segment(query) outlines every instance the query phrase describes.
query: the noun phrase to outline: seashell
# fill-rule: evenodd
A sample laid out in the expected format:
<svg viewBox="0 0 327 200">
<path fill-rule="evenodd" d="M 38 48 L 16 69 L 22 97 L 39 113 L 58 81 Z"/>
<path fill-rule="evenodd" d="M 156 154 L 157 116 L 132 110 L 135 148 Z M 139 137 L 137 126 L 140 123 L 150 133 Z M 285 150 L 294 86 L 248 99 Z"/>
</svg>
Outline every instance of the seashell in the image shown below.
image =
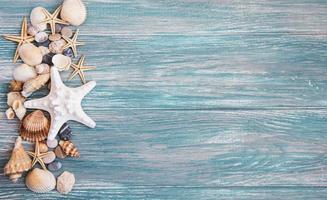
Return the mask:
<svg viewBox="0 0 327 200">
<path fill-rule="evenodd" d="M 73 35 L 73 31 L 68 27 L 67 26 L 63 28 L 62 27 L 61 33 L 62 35 L 68 37 L 69 38 Z"/>
<path fill-rule="evenodd" d="M 48 152 L 48 147 L 45 142 L 39 142 L 39 149 L 40 153 L 43 153 Z"/>
<path fill-rule="evenodd" d="M 53 65 L 52 61 L 52 57 L 56 54 L 50 53 L 49 53 L 43 56 L 43 58 L 42 63 L 49 64 L 47 65 L 51 66 Z"/>
<path fill-rule="evenodd" d="M 27 188 L 34 192 L 39 193 L 43 193 L 48 192 L 54 189 L 55 189 L 56 183 L 56 181 L 54 175 L 50 172 L 49 171 L 37 168 L 34 168 L 32 171 L 27 174 L 26 179 L 26 184 Z"/>
<path fill-rule="evenodd" d="M 62 194 L 68 194 L 72 189 L 75 183 L 75 179 L 74 174 L 71 173 L 67 171 L 64 171 L 57 179 L 57 187 L 56 187 L 58 192 Z"/>
<path fill-rule="evenodd" d="M 34 45 L 30 43 L 26 43 L 22 45 L 21 45 L 18 50 L 20 58 L 22 59 L 24 63 L 28 65 L 33 66 L 40 64 L 42 61 L 42 55 L 41 50 Z"/>
<path fill-rule="evenodd" d="M 46 40 L 45 42 L 40 43 L 36 43 L 36 46 L 39 47 L 41 46 L 48 47 L 51 42 L 50 40 Z"/>
<path fill-rule="evenodd" d="M 68 155 L 72 157 L 79 157 L 79 153 L 77 149 L 74 144 L 70 141 L 63 141 L 62 139 L 59 143 L 59 144 L 64 152 Z"/>
<path fill-rule="evenodd" d="M 11 107 L 7 109 L 5 113 L 8 120 L 9 119 L 14 119 L 15 115 L 15 112 L 14 111 Z"/>
<path fill-rule="evenodd" d="M 35 78 L 28 81 L 24 83 L 23 87 L 23 91 L 21 93 L 24 97 L 28 97 L 29 96 L 35 91 L 39 89 L 47 83 L 50 78 L 50 73 L 46 74 L 39 75 Z"/>
<path fill-rule="evenodd" d="M 54 68 L 55 67 L 60 71 L 68 70 L 71 64 L 71 58 L 67 56 L 65 56 L 61 54 L 56 54 L 52 59 L 52 63 L 54 64 Z"/>
<path fill-rule="evenodd" d="M 62 165 L 63 164 L 59 161 L 55 160 L 55 161 L 51 163 L 47 166 L 50 171 L 56 171 L 60 169 L 61 169 Z"/>
<path fill-rule="evenodd" d="M 41 50 L 41 53 L 43 56 L 49 53 L 50 53 L 50 51 L 47 47 L 43 46 L 42 46 L 37 47 Z"/>
<path fill-rule="evenodd" d="M 4 173 L 5 175 L 9 175 L 10 180 L 13 180 L 11 181 L 16 182 L 23 172 L 27 171 L 31 168 L 32 164 L 32 162 L 30 158 L 25 151 L 23 146 L 21 137 L 17 137 L 14 148 L 11 155 L 10 159 L 4 168 Z"/>
<path fill-rule="evenodd" d="M 68 43 L 65 40 L 61 39 L 60 40 L 54 41 L 49 44 L 49 48 L 50 52 L 57 54 L 61 54 L 62 53 L 64 49 L 62 48 Z"/>
<path fill-rule="evenodd" d="M 42 158 L 44 163 L 47 164 L 51 163 L 55 160 L 56 156 L 54 152 L 53 151 L 49 151 L 46 156 L 45 156 Z"/>
<path fill-rule="evenodd" d="M 45 140 L 49 131 L 50 125 L 50 123 L 41 110 L 36 110 L 25 117 L 22 122 L 20 128 L 20 136 L 25 140 L 30 141 L 32 142 Z"/>
<path fill-rule="evenodd" d="M 47 26 L 47 24 L 46 23 L 42 23 L 46 18 L 46 16 L 43 11 L 44 8 L 42 7 L 37 7 L 33 9 L 32 10 L 30 14 L 30 18 L 31 24 L 35 27 L 40 31 L 42 31 L 46 30 Z"/>
<path fill-rule="evenodd" d="M 21 120 L 23 119 L 26 113 L 26 109 L 23 104 L 22 101 L 18 100 L 15 100 L 13 103 L 12 107 L 17 117 Z"/>
<path fill-rule="evenodd" d="M 37 74 L 49 74 L 50 72 L 50 66 L 47 64 L 43 63 L 41 64 L 36 66 L 35 69 Z"/>
<path fill-rule="evenodd" d="M 60 33 L 61 30 L 63 25 L 59 24 L 56 23 L 55 26 L 55 31 L 56 33 Z"/>
<path fill-rule="evenodd" d="M 38 43 L 42 43 L 48 40 L 48 34 L 45 32 L 40 32 L 36 34 L 35 37 L 35 41 Z"/>
<path fill-rule="evenodd" d="M 54 148 L 58 146 L 58 140 L 55 139 L 51 140 L 47 139 L 47 146 L 50 148 Z"/>
<path fill-rule="evenodd" d="M 25 97 L 22 96 L 20 92 L 9 92 L 7 95 L 7 105 L 11 107 L 12 107 L 13 103 L 15 100 L 19 100 L 19 101 L 23 102 L 25 101 Z"/>
<path fill-rule="evenodd" d="M 57 146 L 54 151 L 56 155 L 56 157 L 61 158 L 59 159 L 63 159 L 67 156 L 60 146 Z"/>
<path fill-rule="evenodd" d="M 64 1 L 62 5 L 61 13 L 60 15 L 62 20 L 66 21 L 75 26 L 79 26 L 80 25 L 85 21 L 87 13 L 86 10 L 84 3 L 80 0 L 64 0 Z"/>
<path fill-rule="evenodd" d="M 13 76 L 14 80 L 22 82 L 25 82 L 30 79 L 35 78 L 37 74 L 36 73 L 34 68 L 29 66 L 25 64 L 21 64 L 15 68 L 13 72 Z"/>
<path fill-rule="evenodd" d="M 57 41 L 61 39 L 61 35 L 57 33 L 56 34 L 52 34 L 49 36 L 49 40 L 52 41 Z"/>
<path fill-rule="evenodd" d="M 27 31 L 28 34 L 32 36 L 35 36 L 38 32 L 39 31 L 38 28 L 35 27 L 31 25 L 29 25 Z"/>
<path fill-rule="evenodd" d="M 72 135 L 72 133 L 71 129 L 67 123 L 64 123 L 62 127 L 60 129 L 58 133 L 59 138 L 62 140 L 70 140 Z"/>
<path fill-rule="evenodd" d="M 11 92 L 20 92 L 22 90 L 23 82 L 14 80 L 12 80 L 9 85 L 9 88 Z"/>
</svg>

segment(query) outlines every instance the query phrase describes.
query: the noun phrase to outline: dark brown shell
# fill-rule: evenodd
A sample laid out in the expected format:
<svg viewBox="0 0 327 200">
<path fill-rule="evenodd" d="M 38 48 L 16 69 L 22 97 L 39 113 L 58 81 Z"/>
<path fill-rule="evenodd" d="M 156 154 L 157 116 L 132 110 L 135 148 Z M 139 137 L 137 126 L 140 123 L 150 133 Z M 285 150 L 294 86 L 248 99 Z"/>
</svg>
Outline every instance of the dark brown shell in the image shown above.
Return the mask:
<svg viewBox="0 0 327 200">
<path fill-rule="evenodd" d="M 50 122 L 49 121 L 43 113 L 42 111 L 38 110 L 36 110 L 25 117 L 22 122 L 20 128 L 20 136 L 25 140 L 33 142 L 40 141 L 42 141 L 46 139 L 49 131 L 50 126 Z"/>
<path fill-rule="evenodd" d="M 14 92 L 18 92 L 22 91 L 23 86 L 23 82 L 18 81 L 14 80 L 12 80 L 9 85 L 9 87 L 10 91 Z"/>
<path fill-rule="evenodd" d="M 75 145 L 70 141 L 65 141 L 61 140 L 59 143 L 60 146 L 64 152 L 65 153 L 70 156 L 73 157 L 79 157 L 79 153 Z"/>
</svg>

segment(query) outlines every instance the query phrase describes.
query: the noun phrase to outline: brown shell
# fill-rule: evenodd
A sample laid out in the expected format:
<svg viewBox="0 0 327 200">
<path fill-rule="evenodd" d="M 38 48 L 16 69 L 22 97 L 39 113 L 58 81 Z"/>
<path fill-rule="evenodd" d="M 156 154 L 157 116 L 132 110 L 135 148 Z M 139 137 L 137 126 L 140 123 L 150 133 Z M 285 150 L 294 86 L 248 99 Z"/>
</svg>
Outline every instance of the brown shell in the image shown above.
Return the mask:
<svg viewBox="0 0 327 200">
<path fill-rule="evenodd" d="M 18 137 L 16 140 L 15 146 L 12 152 L 10 159 L 4 168 L 4 174 L 10 176 L 10 180 L 14 181 L 15 183 L 22 174 L 24 171 L 28 171 L 31 168 L 32 162 L 30 158 L 27 153 L 26 153 L 22 144 L 21 143 L 21 137 Z"/>
<path fill-rule="evenodd" d="M 46 118 L 42 111 L 38 110 L 36 110 L 25 117 L 22 122 L 20 128 L 20 136 L 25 140 L 33 142 L 37 141 L 41 141 L 46 139 L 49 131 L 50 125 L 48 118 Z"/>
<path fill-rule="evenodd" d="M 72 157 L 79 157 L 80 154 L 79 153 L 75 145 L 70 141 L 65 141 L 61 140 L 59 143 L 59 144 L 64 152 L 68 155 Z"/>
<path fill-rule="evenodd" d="M 22 91 L 23 86 L 23 82 L 18 81 L 14 80 L 12 80 L 9 85 L 9 87 L 10 91 L 14 92 L 18 92 Z"/>
</svg>

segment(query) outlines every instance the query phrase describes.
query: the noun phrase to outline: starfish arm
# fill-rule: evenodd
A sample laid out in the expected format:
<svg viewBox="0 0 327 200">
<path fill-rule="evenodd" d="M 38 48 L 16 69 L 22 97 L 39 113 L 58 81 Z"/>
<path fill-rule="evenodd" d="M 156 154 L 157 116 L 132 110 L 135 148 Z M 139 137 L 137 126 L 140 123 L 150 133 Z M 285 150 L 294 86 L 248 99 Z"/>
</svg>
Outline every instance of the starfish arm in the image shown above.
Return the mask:
<svg viewBox="0 0 327 200">
<path fill-rule="evenodd" d="M 47 21 L 47 19 L 48 21 L 50 17 L 51 19 L 51 15 L 44 7 L 42 10 L 45 16 L 46 16 L 46 20 L 44 21 L 43 22 Z"/>
<path fill-rule="evenodd" d="M 58 88 L 63 87 L 64 85 L 61 79 L 58 69 L 55 67 L 51 67 L 51 91 L 53 87 Z"/>
<path fill-rule="evenodd" d="M 69 81 L 73 79 L 78 73 L 79 71 L 75 69 L 73 72 L 73 74 L 72 72 L 68 79 Z"/>
<path fill-rule="evenodd" d="M 63 20 L 59 19 L 55 19 L 55 21 L 54 19 L 55 23 L 67 25 L 69 25 L 69 23 Z"/>
<path fill-rule="evenodd" d="M 55 114 L 51 114 L 51 122 L 50 129 L 48 135 L 48 139 L 51 140 L 55 139 L 55 138 L 59 131 L 62 126 L 66 121 L 64 118 L 65 117 L 57 118 Z"/>
<path fill-rule="evenodd" d="M 27 20 L 25 16 L 22 23 L 21 32 L 21 37 L 24 38 L 22 37 L 27 36 Z"/>
<path fill-rule="evenodd" d="M 57 18 L 58 15 L 62 8 L 62 5 L 61 5 L 54 11 L 53 15 L 52 13 L 53 18 Z"/>
<path fill-rule="evenodd" d="M 85 84 L 86 83 L 85 76 L 82 70 L 80 70 L 79 73 L 78 73 L 83 84 Z"/>
<path fill-rule="evenodd" d="M 78 92 L 78 93 L 81 97 L 82 98 L 87 94 L 96 86 L 96 82 L 95 81 L 91 81 L 77 88 L 75 88 Z"/>
<path fill-rule="evenodd" d="M 35 109 L 39 109 L 44 110 L 49 112 L 50 111 L 48 106 L 49 100 L 48 96 L 38 99 L 31 100 L 24 102 L 24 107 L 26 108 Z"/>
<path fill-rule="evenodd" d="M 19 46 L 21 45 L 18 45 L 15 52 L 13 62 L 16 63 L 19 57 L 19 52 L 18 54 Z"/>
<path fill-rule="evenodd" d="M 6 35 L 2 36 L 7 40 L 14 41 L 12 42 L 20 43 L 22 39 L 20 36 Z"/>
<path fill-rule="evenodd" d="M 37 161 L 41 166 L 44 170 L 48 170 L 47 169 L 45 165 L 43 160 L 41 159 L 43 158 L 39 158 L 38 156 Z"/>
<path fill-rule="evenodd" d="M 77 110 L 73 120 L 81 123 L 91 128 L 94 128 L 96 125 L 96 123 L 82 110 L 81 105 Z"/>
<path fill-rule="evenodd" d="M 71 46 L 73 53 L 76 58 L 77 55 L 77 51 L 76 44 L 72 44 Z"/>
</svg>

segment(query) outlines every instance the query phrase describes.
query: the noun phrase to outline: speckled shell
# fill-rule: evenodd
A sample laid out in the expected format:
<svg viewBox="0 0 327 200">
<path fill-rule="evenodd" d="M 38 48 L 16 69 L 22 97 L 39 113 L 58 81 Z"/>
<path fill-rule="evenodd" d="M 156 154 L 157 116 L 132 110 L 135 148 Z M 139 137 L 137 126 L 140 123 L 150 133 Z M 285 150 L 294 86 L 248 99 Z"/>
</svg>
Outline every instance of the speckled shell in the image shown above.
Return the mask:
<svg viewBox="0 0 327 200">
<path fill-rule="evenodd" d="M 52 63 L 54 64 L 54 68 L 55 67 L 60 71 L 68 70 L 71 64 L 71 58 L 67 56 L 65 56 L 61 54 L 56 54 L 52 59 Z"/>
<path fill-rule="evenodd" d="M 48 192 L 54 189 L 55 189 L 56 184 L 56 180 L 53 174 L 50 172 L 49 171 L 37 168 L 34 168 L 31 172 L 30 171 L 26 177 L 26 186 L 32 191 L 38 193 L 43 193 Z"/>
<path fill-rule="evenodd" d="M 21 64 L 15 68 L 13 72 L 13 76 L 14 80 L 22 82 L 26 82 L 28 80 L 33 78 L 37 75 L 34 68 L 29 66 L 25 64 Z"/>
<path fill-rule="evenodd" d="M 4 168 L 4 173 L 5 175 L 9 175 L 10 180 L 11 180 L 14 182 L 16 182 L 23 172 L 28 171 L 31 167 L 31 162 L 32 162 L 30 158 L 25 151 L 23 146 L 21 142 L 22 142 L 21 138 L 19 136 L 16 140 L 16 142 L 10 159 Z"/>
<path fill-rule="evenodd" d="M 9 88 L 11 92 L 19 92 L 21 91 L 23 86 L 23 82 L 14 80 L 12 80 L 9 84 Z"/>
<path fill-rule="evenodd" d="M 24 63 L 31 66 L 35 66 L 41 63 L 42 61 L 42 53 L 40 49 L 34 45 L 30 43 L 26 43 L 21 46 L 20 46 L 18 51 L 19 53 L 20 58 L 22 59 Z"/>
<path fill-rule="evenodd" d="M 21 93 L 24 97 L 28 97 L 29 96 L 35 91 L 39 89 L 47 83 L 50 78 L 50 73 L 46 74 L 39 75 L 35 78 L 28 81 L 24 83 L 23 87 L 23 91 Z"/>
<path fill-rule="evenodd" d="M 36 7 L 33 9 L 32 10 L 30 14 L 30 18 L 31 24 L 35 27 L 40 31 L 44 31 L 47 27 L 46 23 L 42 23 L 40 22 L 44 21 L 46 17 L 42 10 L 44 9 L 41 7 Z"/>
<path fill-rule="evenodd" d="M 66 21 L 75 26 L 79 26 L 80 25 L 85 21 L 87 13 L 86 10 L 84 3 L 80 0 L 64 0 L 61 12 L 61 19 L 65 20 Z"/>
<path fill-rule="evenodd" d="M 25 117 L 22 122 L 20 128 L 20 136 L 25 140 L 30 141 L 32 142 L 45 140 L 49 131 L 50 125 L 50 123 L 41 110 L 36 110 Z"/>
<path fill-rule="evenodd" d="M 64 152 L 68 155 L 72 157 L 79 157 L 80 154 L 79 153 L 75 145 L 70 141 L 65 141 L 61 140 L 59 143 L 59 144 Z"/>
</svg>

